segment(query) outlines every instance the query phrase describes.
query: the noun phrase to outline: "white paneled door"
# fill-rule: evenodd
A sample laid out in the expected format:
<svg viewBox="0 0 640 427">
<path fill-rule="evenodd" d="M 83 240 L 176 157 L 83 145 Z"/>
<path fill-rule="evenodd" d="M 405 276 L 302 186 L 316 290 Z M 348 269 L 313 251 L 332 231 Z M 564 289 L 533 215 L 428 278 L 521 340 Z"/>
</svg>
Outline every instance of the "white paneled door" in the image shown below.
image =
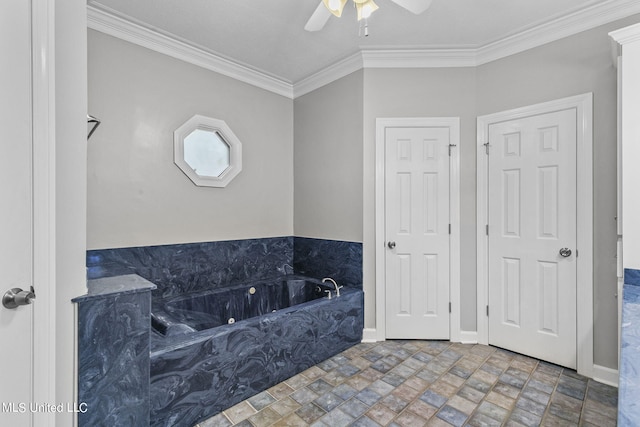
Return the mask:
<svg viewBox="0 0 640 427">
<path fill-rule="evenodd" d="M 450 227 L 449 180 L 451 132 L 449 127 L 388 127 L 385 131 L 385 252 L 385 284 L 386 338 L 426 339 L 448 339 L 450 332 L 449 322 L 450 282 Z"/>
<path fill-rule="evenodd" d="M 489 126 L 488 187 L 488 235 L 489 343 L 501 347 L 575 369 L 577 352 L 576 335 L 576 186 L 576 109 L 567 109 L 493 124 Z"/>
<path fill-rule="evenodd" d="M 32 210 L 31 63 L 31 6 L 29 1 L 19 0 L 0 1 L 0 54 L 3 59 L 0 68 L 0 128 L 2 132 L 0 166 L 0 297 L 13 288 L 28 289 L 32 283 Z M 25 306 L 9 309 L 0 304 L 0 329 L 2 373 L 0 384 L 0 426 L 32 426 L 32 385 L 33 379 L 32 356 L 32 336 L 33 306 Z"/>
</svg>

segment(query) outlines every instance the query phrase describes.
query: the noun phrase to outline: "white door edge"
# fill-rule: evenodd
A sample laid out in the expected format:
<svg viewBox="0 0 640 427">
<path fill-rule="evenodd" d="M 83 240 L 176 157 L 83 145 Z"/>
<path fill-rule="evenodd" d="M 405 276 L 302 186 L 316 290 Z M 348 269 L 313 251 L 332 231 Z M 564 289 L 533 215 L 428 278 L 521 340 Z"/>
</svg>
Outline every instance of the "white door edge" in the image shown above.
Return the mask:
<svg viewBox="0 0 640 427">
<path fill-rule="evenodd" d="M 588 377 L 593 377 L 593 216 L 593 146 L 592 123 L 593 97 L 591 93 L 579 95 L 478 117 L 477 122 L 477 304 L 477 320 L 478 340 L 479 344 L 488 344 L 488 318 L 486 314 L 486 308 L 488 304 L 488 239 L 485 228 L 488 220 L 488 159 L 484 145 L 488 140 L 488 128 L 490 124 L 517 119 L 527 116 L 575 108 L 577 121 L 577 249 L 579 255 L 577 259 L 577 344 L 577 372 Z"/>
<path fill-rule="evenodd" d="M 376 284 L 376 325 L 375 332 L 377 341 L 384 341 L 386 337 L 385 317 L 386 311 L 384 298 L 386 285 L 385 245 L 385 196 L 384 192 L 385 168 L 385 156 L 384 152 L 385 134 L 385 129 L 392 127 L 446 127 L 450 128 L 451 143 L 457 145 L 451 150 L 450 165 L 450 217 L 451 225 L 450 248 L 450 298 L 452 309 L 450 316 L 450 341 L 455 342 L 460 342 L 460 214 L 459 210 L 460 200 L 460 158 L 459 154 L 460 144 L 460 117 L 436 117 L 434 118 L 376 118 L 375 191 L 375 206 L 376 228 L 375 234 Z"/>
<path fill-rule="evenodd" d="M 57 402 L 55 393 L 56 347 L 55 240 L 55 87 L 54 60 L 54 6 L 47 0 L 32 0 L 32 54 L 33 74 L 32 78 L 33 102 L 33 213 L 33 279 L 37 297 L 33 307 L 33 394 L 34 404 L 57 404 L 62 403 L 66 406 L 67 402 Z M 55 412 L 40 411 L 34 413 L 33 423 L 37 426 L 55 426 Z"/>
</svg>

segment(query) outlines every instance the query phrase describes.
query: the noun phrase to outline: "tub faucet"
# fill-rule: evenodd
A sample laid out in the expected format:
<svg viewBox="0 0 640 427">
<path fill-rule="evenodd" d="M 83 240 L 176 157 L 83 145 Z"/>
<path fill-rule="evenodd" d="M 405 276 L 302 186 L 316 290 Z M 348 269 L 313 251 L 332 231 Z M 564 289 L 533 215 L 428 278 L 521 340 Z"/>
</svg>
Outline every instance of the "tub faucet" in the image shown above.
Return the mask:
<svg viewBox="0 0 640 427">
<path fill-rule="evenodd" d="M 323 278 L 321 283 L 326 283 L 324 282 L 328 281 L 332 282 L 335 288 L 336 296 L 337 297 L 341 296 L 340 295 L 340 291 L 339 290 L 344 286 L 338 286 L 336 282 L 331 278 Z"/>
</svg>

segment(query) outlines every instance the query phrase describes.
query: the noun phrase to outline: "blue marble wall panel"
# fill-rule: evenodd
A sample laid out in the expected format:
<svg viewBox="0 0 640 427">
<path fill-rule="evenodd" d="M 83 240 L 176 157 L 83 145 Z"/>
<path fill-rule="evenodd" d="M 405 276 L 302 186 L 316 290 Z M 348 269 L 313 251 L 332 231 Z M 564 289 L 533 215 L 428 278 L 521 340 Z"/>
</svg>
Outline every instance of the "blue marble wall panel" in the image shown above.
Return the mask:
<svg viewBox="0 0 640 427">
<path fill-rule="evenodd" d="M 624 269 L 624 284 L 640 286 L 640 270 L 630 269 Z"/>
<path fill-rule="evenodd" d="M 623 300 L 621 334 L 621 349 L 619 373 L 618 426 L 633 427 L 640 426 L 640 305 L 640 286 L 633 284 L 625 284 L 623 289 Z M 627 274 L 630 270 L 626 269 L 625 274 L 625 283 L 629 275 Z M 640 273 L 637 269 L 631 272 Z"/>
<path fill-rule="evenodd" d="M 346 289 L 340 298 L 318 300 L 263 316 L 184 336 L 161 337 L 155 334 L 152 339 L 151 364 L 151 426 L 183 426 L 188 427 L 262 391 L 360 342 L 363 328 L 363 291 L 355 289 Z"/>
<path fill-rule="evenodd" d="M 153 295 L 167 297 L 186 293 L 231 286 L 250 281 L 276 277 L 292 272 L 293 258 L 293 237 L 270 238 L 169 245 L 97 250 L 87 251 L 87 269 L 89 279 L 135 273 L 156 284 L 158 289 Z"/>
<path fill-rule="evenodd" d="M 362 261 L 362 243 L 308 238 L 294 237 L 294 247 L 293 264 L 296 274 L 319 278 L 332 277 L 338 284 L 362 289 L 363 276 Z"/>
<path fill-rule="evenodd" d="M 78 305 L 78 401 L 86 404 L 86 412 L 78 412 L 78 425 L 82 427 L 87 426 L 144 426 L 149 424 L 150 416 L 149 403 L 150 325 L 151 291 L 156 286 L 136 276 L 125 276 L 125 278 L 102 279 L 98 293 L 93 293 L 90 286 L 88 295 L 73 299 Z"/>
</svg>

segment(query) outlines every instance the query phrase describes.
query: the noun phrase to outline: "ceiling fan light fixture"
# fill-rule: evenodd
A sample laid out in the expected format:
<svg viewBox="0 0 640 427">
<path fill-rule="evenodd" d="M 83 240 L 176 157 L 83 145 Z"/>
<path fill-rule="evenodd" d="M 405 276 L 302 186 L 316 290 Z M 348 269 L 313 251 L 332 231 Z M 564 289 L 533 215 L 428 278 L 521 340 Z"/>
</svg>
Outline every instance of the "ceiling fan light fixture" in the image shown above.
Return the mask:
<svg viewBox="0 0 640 427">
<path fill-rule="evenodd" d="M 322 0 L 325 6 L 331 13 L 337 17 L 340 17 L 345 6 L 348 0 Z"/>
<path fill-rule="evenodd" d="M 364 19 L 368 19 L 374 11 L 376 11 L 379 7 L 375 4 L 373 0 L 354 0 L 355 5 L 357 10 L 357 17 L 358 21 Z"/>
</svg>

